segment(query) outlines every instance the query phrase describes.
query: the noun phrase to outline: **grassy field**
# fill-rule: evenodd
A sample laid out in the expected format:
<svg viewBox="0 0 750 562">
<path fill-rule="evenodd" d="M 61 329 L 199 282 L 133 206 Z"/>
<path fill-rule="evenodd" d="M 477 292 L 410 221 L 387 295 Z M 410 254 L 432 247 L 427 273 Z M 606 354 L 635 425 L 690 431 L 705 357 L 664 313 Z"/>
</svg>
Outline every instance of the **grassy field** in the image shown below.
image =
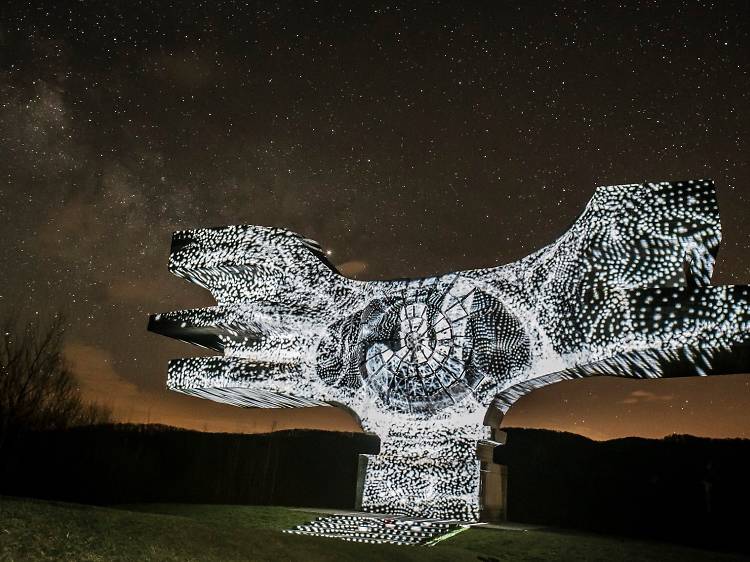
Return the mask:
<svg viewBox="0 0 750 562">
<path fill-rule="evenodd" d="M 494 561 L 603 560 L 610 562 L 630 560 L 677 561 L 742 560 L 740 556 L 702 551 L 660 543 L 641 542 L 601 536 L 547 531 L 514 531 L 471 529 L 433 547 L 399 547 L 387 545 L 365 545 L 329 539 L 282 534 L 280 530 L 313 519 L 316 514 L 275 507 L 169 504 L 121 506 L 116 509 L 14 498 L 0 497 L 0 561 L 62 560 L 81 561 L 122 560 L 195 561 L 266 560 L 270 561 L 301 560 L 307 562 L 348 560 L 359 562 L 390 560 Z"/>
</svg>

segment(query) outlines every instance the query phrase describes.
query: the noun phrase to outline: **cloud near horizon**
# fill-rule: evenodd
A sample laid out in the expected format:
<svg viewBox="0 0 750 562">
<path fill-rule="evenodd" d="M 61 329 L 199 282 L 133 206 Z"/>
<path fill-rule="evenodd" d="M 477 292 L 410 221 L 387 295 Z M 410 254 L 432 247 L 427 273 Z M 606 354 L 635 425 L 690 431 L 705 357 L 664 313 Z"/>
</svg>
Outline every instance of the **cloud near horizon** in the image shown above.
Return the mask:
<svg viewBox="0 0 750 562">
<path fill-rule="evenodd" d="M 367 269 L 367 264 L 365 261 L 357 260 L 350 260 L 352 261 L 347 261 L 336 266 L 337 270 L 343 275 L 347 277 L 357 278 L 364 273 Z"/>
<path fill-rule="evenodd" d="M 636 390 L 629 393 L 627 397 L 619 402 L 623 404 L 634 404 L 646 402 L 663 401 L 669 401 L 674 398 L 674 394 L 658 394 L 643 390 Z"/>
</svg>

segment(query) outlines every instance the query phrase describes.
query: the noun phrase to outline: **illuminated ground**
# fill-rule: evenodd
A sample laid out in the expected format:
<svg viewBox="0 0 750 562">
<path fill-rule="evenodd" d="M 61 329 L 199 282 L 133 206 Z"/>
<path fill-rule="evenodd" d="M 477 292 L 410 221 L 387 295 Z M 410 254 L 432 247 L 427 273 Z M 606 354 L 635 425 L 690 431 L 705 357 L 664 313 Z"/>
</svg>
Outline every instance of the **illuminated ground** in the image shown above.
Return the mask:
<svg viewBox="0 0 750 562">
<path fill-rule="evenodd" d="M 0 561 L 64 560 L 76 561 L 127 560 L 181 561 L 279 560 L 330 561 L 349 560 L 358 562 L 392 560 L 494 561 L 589 560 L 648 560 L 659 561 L 744 560 L 739 556 L 697 550 L 665 544 L 631 541 L 615 538 L 541 530 L 527 531 L 470 529 L 434 547 L 400 547 L 385 545 L 365 545 L 334 540 L 283 534 L 280 530 L 315 518 L 315 514 L 275 507 L 190 505 L 184 504 L 141 505 L 118 509 L 0 497 Z"/>
</svg>

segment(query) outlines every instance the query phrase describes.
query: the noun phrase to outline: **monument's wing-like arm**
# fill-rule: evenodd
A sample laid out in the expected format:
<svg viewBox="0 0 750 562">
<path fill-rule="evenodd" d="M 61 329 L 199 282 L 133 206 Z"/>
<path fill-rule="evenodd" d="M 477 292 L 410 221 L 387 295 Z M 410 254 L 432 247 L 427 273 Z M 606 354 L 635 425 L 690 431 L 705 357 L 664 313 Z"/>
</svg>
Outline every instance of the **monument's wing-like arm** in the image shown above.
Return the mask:
<svg viewBox="0 0 750 562">
<path fill-rule="evenodd" d="M 582 343 L 605 344 L 622 336 L 616 326 L 606 326 L 613 313 L 609 309 L 613 290 L 661 287 L 705 286 L 709 284 L 721 236 L 718 207 L 714 185 L 708 180 L 697 181 L 633 184 L 598 188 L 582 213 L 567 231 L 551 244 L 519 262 L 493 270 L 479 270 L 477 275 L 491 284 L 494 277 L 505 280 L 511 272 L 514 284 L 522 288 L 526 305 L 536 311 L 536 315 L 559 354 L 577 351 Z"/>
<path fill-rule="evenodd" d="M 611 290 L 608 295 L 610 302 L 618 302 L 619 306 L 607 320 L 606 333 L 621 333 L 622 339 L 577 361 L 571 361 L 569 367 L 506 386 L 494 398 L 489 415 L 496 426 L 503 416 L 518 399 L 536 389 L 567 380 L 595 376 L 650 378 L 701 376 L 720 374 L 747 373 L 750 368 L 750 286 L 673 287 L 621 290 Z"/>
<path fill-rule="evenodd" d="M 549 338 L 548 361 L 528 379 L 504 381 L 492 405 L 501 415 L 492 415 L 496 421 L 521 396 L 537 388 L 567 379 L 597 375 L 648 378 L 741 371 L 749 367 L 742 350 L 748 335 L 748 287 L 713 287 L 709 285 L 721 238 L 718 203 L 713 182 L 705 180 L 600 187 L 571 228 L 554 242 L 518 264 L 538 319 Z"/>
<path fill-rule="evenodd" d="M 339 275 L 315 242 L 283 229 L 254 226 L 231 226 L 176 232 L 173 236 L 169 265 L 170 271 L 209 290 L 218 303 L 215 307 L 170 312 L 150 316 L 149 330 L 224 353 L 224 358 L 191 358 L 172 361 L 169 366 L 168 385 L 175 390 L 241 406 L 267 407 L 321 405 L 329 394 L 325 386 L 308 376 L 314 369 L 316 346 L 326 325 L 341 307 L 345 307 L 357 292 L 357 282 Z"/>
</svg>

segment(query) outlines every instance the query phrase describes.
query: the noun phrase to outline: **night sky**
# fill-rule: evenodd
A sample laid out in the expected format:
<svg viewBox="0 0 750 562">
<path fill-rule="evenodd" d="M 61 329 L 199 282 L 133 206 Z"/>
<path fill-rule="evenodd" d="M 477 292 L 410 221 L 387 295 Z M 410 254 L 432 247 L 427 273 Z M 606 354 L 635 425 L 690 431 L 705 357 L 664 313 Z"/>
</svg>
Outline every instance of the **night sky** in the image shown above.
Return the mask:
<svg viewBox="0 0 750 562">
<path fill-rule="evenodd" d="M 513 262 L 559 237 L 583 209 L 596 186 L 654 180 L 713 178 L 718 186 L 724 236 L 714 283 L 750 283 L 750 106 L 750 2 L 628 2 L 337 2 L 55 2 L 5 2 L 0 12 L 0 312 L 15 309 L 44 318 L 61 311 L 69 319 L 66 353 L 87 397 L 111 404 L 120 420 L 158 422 L 215 431 L 263 431 L 293 427 L 356 429 L 354 421 L 338 409 L 243 410 L 165 391 L 166 360 L 202 351 L 146 331 L 147 313 L 212 305 L 210 294 L 166 272 L 171 234 L 173 230 L 230 224 L 282 226 L 319 241 L 343 273 L 362 280 L 422 276 Z M 565 383 L 533 393 L 512 408 L 504 424 L 569 430 L 597 438 L 678 433 L 750 437 L 750 375 L 659 381 L 586 380 Z"/>
</svg>

